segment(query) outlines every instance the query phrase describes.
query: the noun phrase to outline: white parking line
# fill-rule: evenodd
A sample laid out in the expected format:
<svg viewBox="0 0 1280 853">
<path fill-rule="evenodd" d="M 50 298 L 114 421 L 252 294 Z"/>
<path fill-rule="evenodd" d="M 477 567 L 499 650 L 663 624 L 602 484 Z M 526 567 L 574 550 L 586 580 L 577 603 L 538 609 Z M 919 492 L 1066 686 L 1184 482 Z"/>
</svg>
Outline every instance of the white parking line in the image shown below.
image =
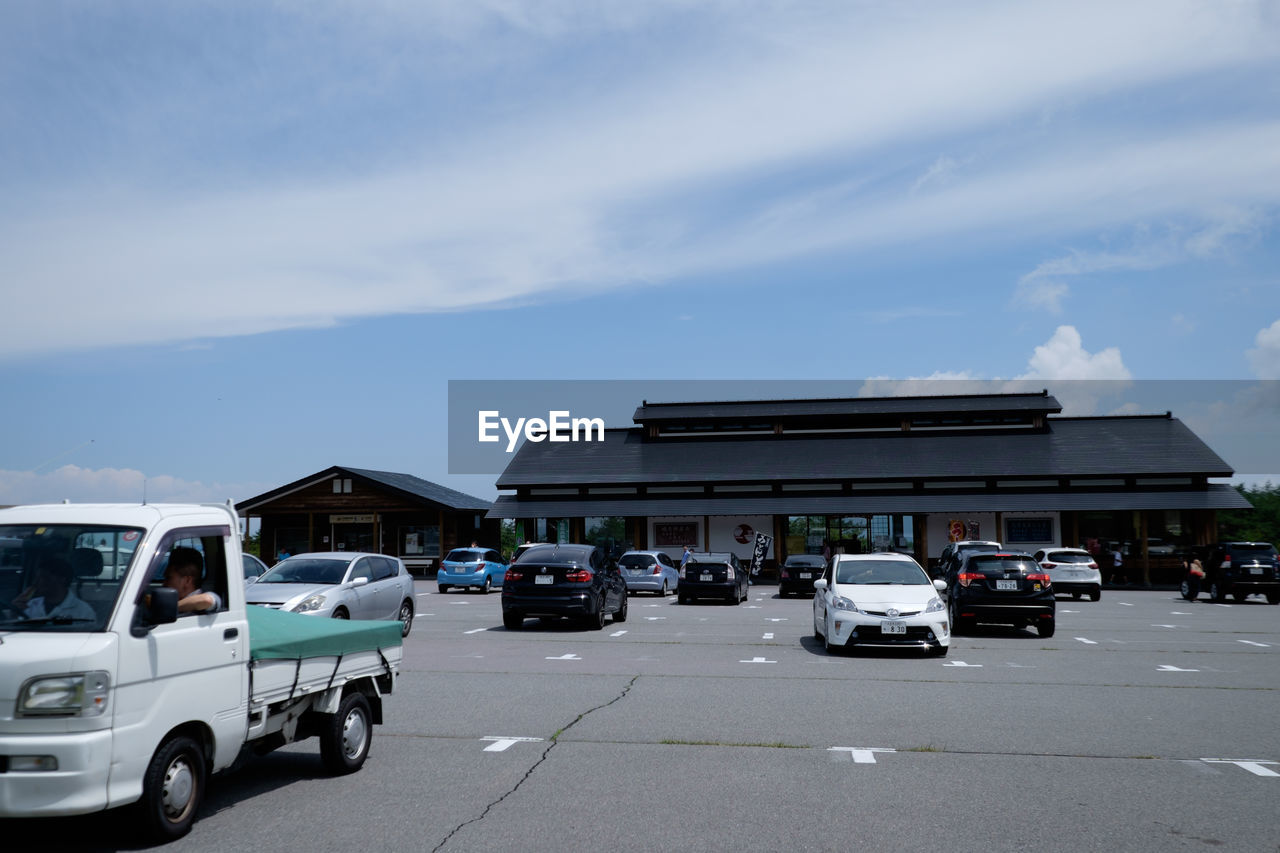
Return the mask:
<svg viewBox="0 0 1280 853">
<path fill-rule="evenodd" d="M 483 632 L 489 630 L 488 628 L 479 628 L 470 630 L 462 632 L 467 635 Z"/>
<path fill-rule="evenodd" d="M 779 618 L 774 617 L 772 618 L 768 618 L 767 621 L 775 622 L 789 621 L 787 617 L 783 617 Z"/>
<path fill-rule="evenodd" d="M 1158 671 L 1171 672 L 1198 672 L 1201 670 L 1195 669 L 1185 669 L 1170 665 L 1161 665 L 1157 667 Z"/>
<path fill-rule="evenodd" d="M 1214 602 L 1214 606 L 1224 607 L 1229 609 L 1230 605 Z"/>
<path fill-rule="evenodd" d="M 415 618 L 421 618 L 431 616 L 435 616 L 435 614 L 431 613 L 419 613 L 421 614 L 416 614 Z"/>
<path fill-rule="evenodd" d="M 547 656 L 545 660 L 567 660 L 565 661 L 574 660 L 572 661 L 582 660 L 580 657 L 573 653 L 570 653 L 557 657 L 553 656 Z"/>
<path fill-rule="evenodd" d="M 1071 614 L 1078 613 L 1081 611 L 1070 610 L 1065 609 L 1058 611 L 1058 612 L 1066 614 Z"/>
<path fill-rule="evenodd" d="M 1152 624 L 1151 627 L 1160 627 L 1165 628 L 1172 629 L 1180 627 L 1180 626 L 1172 624 Z"/>
<path fill-rule="evenodd" d="M 1279 773 L 1262 766 L 1266 764 L 1280 764 L 1278 761 L 1257 759 L 1223 759 L 1205 758 L 1201 760 L 1207 763 L 1227 763 L 1236 765 L 1257 776 L 1270 777 L 1280 777 Z"/>
<path fill-rule="evenodd" d="M 1091 644 L 1096 645 L 1098 642 L 1082 637 L 1075 637 L 1076 640 L 1085 644 Z"/>
<path fill-rule="evenodd" d="M 982 664 L 970 664 L 960 660 L 956 660 L 941 664 L 945 667 L 970 667 L 979 668 L 983 666 Z"/>
<path fill-rule="evenodd" d="M 1238 641 L 1238 642 L 1258 647 L 1269 648 L 1270 646 L 1269 644 L 1256 642 L 1242 639 Z"/>
<path fill-rule="evenodd" d="M 895 753 L 897 750 L 890 748 L 865 748 L 843 747 L 830 747 L 827 752 L 848 752 L 854 763 L 861 764 L 873 764 L 877 763 L 874 756 L 875 753 Z"/>
<path fill-rule="evenodd" d="M 1175 611 L 1171 611 L 1170 615 L 1192 615 L 1191 613 Z"/>
<path fill-rule="evenodd" d="M 612 637 L 619 637 L 626 634 L 628 632 L 625 630 L 619 630 L 609 635 Z"/>
<path fill-rule="evenodd" d="M 1125 602 L 1117 602 L 1122 606 L 1127 606 L 1131 607 L 1135 605 Z"/>
<path fill-rule="evenodd" d="M 643 618 L 647 621 L 655 621 L 664 620 L 668 617 L 660 617 L 662 616 L 655 617 L 647 616 Z"/>
<path fill-rule="evenodd" d="M 762 639 L 769 640 L 774 639 L 774 633 L 768 632 L 763 634 Z"/>
<path fill-rule="evenodd" d="M 750 660 L 740 660 L 739 663 L 776 663 L 777 661 L 772 660 L 768 660 L 763 657 L 754 657 Z"/>
<path fill-rule="evenodd" d="M 450 603 L 455 606 L 466 606 L 470 604 L 470 602 L 464 601 L 455 601 Z"/>
<path fill-rule="evenodd" d="M 480 739 L 483 741 L 491 741 L 493 742 L 482 751 L 489 752 L 501 752 L 506 750 L 513 745 L 517 743 L 528 742 L 541 742 L 542 738 L 526 737 L 507 737 L 487 736 Z"/>
</svg>

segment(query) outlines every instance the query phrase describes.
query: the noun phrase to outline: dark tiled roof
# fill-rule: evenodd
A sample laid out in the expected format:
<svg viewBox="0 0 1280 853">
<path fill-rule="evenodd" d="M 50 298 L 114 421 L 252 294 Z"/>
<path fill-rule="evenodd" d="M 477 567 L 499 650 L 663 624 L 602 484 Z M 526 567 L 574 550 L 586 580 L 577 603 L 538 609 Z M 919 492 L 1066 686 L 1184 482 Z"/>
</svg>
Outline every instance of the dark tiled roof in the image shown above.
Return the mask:
<svg viewBox="0 0 1280 853">
<path fill-rule="evenodd" d="M 524 443 L 496 483 L 499 489 L 533 485 L 717 483 L 790 481 L 956 479 L 975 478 L 1117 476 L 1231 476 L 1233 469 L 1179 420 L 1165 416 L 1049 418 L 1049 429 L 950 433 L 909 432 L 643 439 L 640 429 L 606 430 L 604 442 Z"/>
<path fill-rule="evenodd" d="M 1004 412 L 1020 414 L 1061 412 L 1061 403 L 1046 393 L 1026 394 L 955 395 L 744 401 L 645 403 L 636 409 L 632 419 L 637 423 L 757 419 L 921 414 L 927 415 L 991 413 Z"/>
<path fill-rule="evenodd" d="M 1230 485 L 1212 484 L 1206 490 L 1096 491 L 1024 492 L 1004 491 L 958 494 L 843 495 L 813 496 L 773 495 L 755 497 L 717 496 L 621 498 L 520 499 L 500 495 L 487 517 L 495 518 L 607 516 L 796 515 L 819 515 L 966 512 L 1159 510 L 1164 509 L 1248 509 L 1252 505 Z"/>
<path fill-rule="evenodd" d="M 371 482 L 412 498 L 428 501 L 455 510 L 487 510 L 492 506 L 492 502 L 456 491 L 432 482 L 407 474 L 337 466 L 325 470 L 237 503 L 237 510 L 243 512 L 257 508 L 289 493 L 318 481 L 345 474 Z"/>
</svg>

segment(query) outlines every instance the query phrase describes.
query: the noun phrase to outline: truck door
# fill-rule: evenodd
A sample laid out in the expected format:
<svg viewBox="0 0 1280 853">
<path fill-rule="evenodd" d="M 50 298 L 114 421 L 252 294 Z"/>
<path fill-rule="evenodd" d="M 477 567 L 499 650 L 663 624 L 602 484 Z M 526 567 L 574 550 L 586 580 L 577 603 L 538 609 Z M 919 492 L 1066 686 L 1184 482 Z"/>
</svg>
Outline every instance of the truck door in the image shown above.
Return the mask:
<svg viewBox="0 0 1280 853">
<path fill-rule="evenodd" d="M 231 760 L 226 754 L 243 739 L 247 710 L 248 628 L 241 595 L 230 596 L 227 560 L 231 533 L 230 526 L 176 529 L 163 536 L 146 570 L 147 576 L 140 589 L 138 599 L 164 584 L 165 570 L 176 548 L 196 550 L 202 558 L 200 589 L 217 594 L 221 604 L 208 612 L 181 614 L 175 623 L 153 627 L 140 638 L 124 632 L 121 638 L 121 681 L 117 714 L 117 728 L 141 727 L 150 731 L 153 738 L 176 725 L 191 721 L 204 721 L 213 730 L 218 749 L 215 763 Z"/>
</svg>

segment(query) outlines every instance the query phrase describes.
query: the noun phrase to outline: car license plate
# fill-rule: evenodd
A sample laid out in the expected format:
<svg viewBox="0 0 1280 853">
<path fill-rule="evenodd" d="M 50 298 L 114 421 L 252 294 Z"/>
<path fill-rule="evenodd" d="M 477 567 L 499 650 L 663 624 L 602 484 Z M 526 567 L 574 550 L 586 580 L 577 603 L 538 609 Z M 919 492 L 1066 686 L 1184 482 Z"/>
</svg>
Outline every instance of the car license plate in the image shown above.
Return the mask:
<svg viewBox="0 0 1280 853">
<path fill-rule="evenodd" d="M 700 576 L 700 581 L 709 582 L 713 580 L 713 575 L 708 573 L 702 573 Z"/>
<path fill-rule="evenodd" d="M 907 627 L 905 621 L 898 620 L 896 621 L 882 621 L 881 626 L 882 634 L 898 634 L 905 635 Z"/>
<path fill-rule="evenodd" d="M 797 576 L 801 579 L 812 579 L 812 573 L 806 573 L 802 572 Z"/>
<path fill-rule="evenodd" d="M 537 575 L 534 579 L 536 584 L 550 585 L 554 583 L 554 575 Z"/>
<path fill-rule="evenodd" d="M 644 573 L 644 569 L 631 569 L 627 571 L 630 577 L 641 577 Z"/>
<path fill-rule="evenodd" d="M 1020 585 L 1018 580 L 996 580 L 996 589 L 1006 591 L 1017 591 Z"/>
<path fill-rule="evenodd" d="M 1263 575 L 1263 567 L 1250 567 L 1250 575 Z"/>
<path fill-rule="evenodd" d="M 455 574 L 470 573 L 466 567 L 453 567 L 451 571 Z"/>
</svg>

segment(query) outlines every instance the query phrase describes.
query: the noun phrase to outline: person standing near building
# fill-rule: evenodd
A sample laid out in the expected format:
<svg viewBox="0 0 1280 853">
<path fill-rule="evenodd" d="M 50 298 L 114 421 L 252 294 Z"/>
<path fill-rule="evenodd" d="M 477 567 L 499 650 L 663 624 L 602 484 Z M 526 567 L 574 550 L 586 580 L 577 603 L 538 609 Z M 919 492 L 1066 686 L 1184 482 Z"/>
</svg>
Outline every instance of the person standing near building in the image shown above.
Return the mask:
<svg viewBox="0 0 1280 853">
<path fill-rule="evenodd" d="M 692 552 L 691 546 L 685 545 L 680 564 L 680 569 L 684 569 L 689 559 Z"/>
<path fill-rule="evenodd" d="M 1123 560 L 1120 543 L 1115 541 L 1112 546 L 1111 554 L 1113 563 L 1111 582 L 1114 585 L 1121 585 L 1126 583 L 1126 577 L 1123 568 Z"/>
</svg>

